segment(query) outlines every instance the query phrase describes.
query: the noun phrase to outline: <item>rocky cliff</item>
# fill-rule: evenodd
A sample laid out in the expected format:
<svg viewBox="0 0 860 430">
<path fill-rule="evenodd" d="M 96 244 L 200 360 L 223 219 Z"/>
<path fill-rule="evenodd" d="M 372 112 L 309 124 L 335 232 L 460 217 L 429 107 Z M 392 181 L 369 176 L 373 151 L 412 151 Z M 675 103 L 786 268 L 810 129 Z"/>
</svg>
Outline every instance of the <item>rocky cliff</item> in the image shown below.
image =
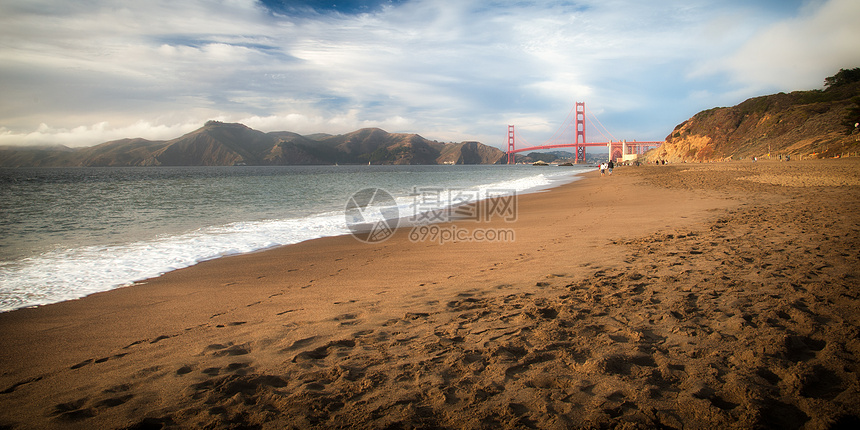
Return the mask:
<svg viewBox="0 0 860 430">
<path fill-rule="evenodd" d="M 831 81 L 825 90 L 801 91 L 751 98 L 735 106 L 710 109 L 699 113 L 676 127 L 662 146 L 648 154 L 649 161 L 662 160 L 673 162 L 694 161 L 698 162 L 731 159 L 745 159 L 754 157 L 801 156 L 827 157 L 860 151 L 857 132 L 851 133 L 850 118 L 857 114 L 860 103 L 860 82 L 851 78 L 833 81 L 833 76 L 825 82 Z"/>
</svg>

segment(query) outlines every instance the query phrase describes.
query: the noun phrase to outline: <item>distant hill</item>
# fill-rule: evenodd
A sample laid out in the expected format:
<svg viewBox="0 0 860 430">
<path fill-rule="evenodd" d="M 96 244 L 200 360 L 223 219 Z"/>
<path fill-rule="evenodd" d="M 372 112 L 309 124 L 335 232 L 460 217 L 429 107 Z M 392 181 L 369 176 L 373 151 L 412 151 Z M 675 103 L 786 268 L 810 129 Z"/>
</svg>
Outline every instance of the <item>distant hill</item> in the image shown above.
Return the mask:
<svg viewBox="0 0 860 430">
<path fill-rule="evenodd" d="M 531 163 L 538 161 L 550 163 L 560 160 L 567 161 L 572 161 L 575 155 L 574 153 L 566 151 L 556 150 L 555 151 L 537 152 L 532 152 L 525 155 L 518 155 L 517 160 L 518 162 Z"/>
<path fill-rule="evenodd" d="M 240 124 L 209 121 L 199 129 L 170 141 L 152 141 L 138 138 L 113 141 L 91 147 L 75 149 L 63 147 L 0 147 L 0 167 L 140 166 L 222 166 L 247 165 L 368 164 L 492 164 L 501 162 L 505 156 L 502 151 L 477 142 L 443 143 L 428 140 L 416 134 L 389 133 L 377 128 L 362 129 L 343 135 L 316 134 L 307 136 L 285 131 L 265 133 Z"/>
<path fill-rule="evenodd" d="M 688 161 L 706 161 L 760 157 L 770 154 L 774 157 L 781 155 L 830 157 L 860 151 L 857 131 L 851 131 L 855 123 L 860 120 L 860 69 L 841 70 L 837 75 L 825 79 L 826 86 L 825 90 L 799 91 L 752 98 L 732 107 L 722 107 L 703 111 L 677 126 L 662 146 L 648 153 L 648 160 L 662 159 L 673 162 Z"/>
<path fill-rule="evenodd" d="M 59 145 L 57 146 L 0 146 L 0 167 L 17 167 L 21 166 L 46 167 L 66 165 L 70 158 L 72 158 L 75 151 L 64 146 Z"/>
</svg>

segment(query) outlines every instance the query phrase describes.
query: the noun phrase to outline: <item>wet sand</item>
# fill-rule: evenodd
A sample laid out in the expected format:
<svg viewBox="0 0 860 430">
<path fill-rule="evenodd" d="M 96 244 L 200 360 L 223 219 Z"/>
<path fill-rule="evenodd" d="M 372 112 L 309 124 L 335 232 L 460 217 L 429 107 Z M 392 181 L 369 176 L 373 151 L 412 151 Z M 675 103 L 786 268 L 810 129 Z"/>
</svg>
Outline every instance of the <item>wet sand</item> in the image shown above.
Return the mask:
<svg viewBox="0 0 860 430">
<path fill-rule="evenodd" d="M 0 428 L 608 428 L 859 428 L 860 418 L 860 159 L 622 167 L 609 178 L 587 173 L 586 179 L 545 192 L 518 196 L 517 221 L 462 222 L 440 229 L 514 231 L 513 242 L 410 242 L 408 229 L 379 244 L 364 244 L 349 236 L 316 240 L 264 252 L 209 261 L 134 286 L 54 305 L 0 314 Z"/>
</svg>

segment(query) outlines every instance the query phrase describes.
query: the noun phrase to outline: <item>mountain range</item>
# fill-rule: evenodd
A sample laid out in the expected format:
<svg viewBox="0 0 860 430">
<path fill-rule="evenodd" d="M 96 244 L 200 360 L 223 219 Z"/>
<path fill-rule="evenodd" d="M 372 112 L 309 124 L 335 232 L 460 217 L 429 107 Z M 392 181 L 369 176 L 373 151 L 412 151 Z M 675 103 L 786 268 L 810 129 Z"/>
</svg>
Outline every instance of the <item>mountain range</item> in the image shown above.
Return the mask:
<svg viewBox="0 0 860 430">
<path fill-rule="evenodd" d="M 504 153 L 498 149 L 476 142 L 442 143 L 426 139 L 416 134 L 392 133 L 376 128 L 368 128 L 341 135 L 317 134 L 305 136 L 287 131 L 264 133 L 241 124 L 209 121 L 200 129 L 169 141 L 152 141 L 140 138 L 122 139 L 84 148 L 53 147 L 0 147 L 0 167 L 137 166 L 220 166 L 253 165 L 370 164 L 495 164 L 503 161 Z"/>
</svg>

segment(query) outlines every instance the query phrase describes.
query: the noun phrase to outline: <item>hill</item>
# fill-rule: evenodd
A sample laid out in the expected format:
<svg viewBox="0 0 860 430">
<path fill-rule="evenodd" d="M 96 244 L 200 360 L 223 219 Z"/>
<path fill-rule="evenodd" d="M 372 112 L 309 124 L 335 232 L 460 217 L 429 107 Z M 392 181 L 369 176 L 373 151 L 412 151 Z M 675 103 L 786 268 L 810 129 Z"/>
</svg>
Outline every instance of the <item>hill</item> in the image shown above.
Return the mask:
<svg viewBox="0 0 860 430">
<path fill-rule="evenodd" d="M 265 133 L 240 124 L 209 121 L 199 129 L 170 141 L 151 141 L 139 138 L 117 140 L 86 148 L 74 149 L 63 147 L 0 147 L 0 167 L 135 166 L 212 166 L 257 165 L 355 164 L 494 164 L 504 159 L 502 151 L 477 142 L 443 143 L 428 140 L 416 134 L 392 133 L 376 128 L 363 129 L 342 135 L 317 134 L 306 136 L 286 131 Z"/>
<path fill-rule="evenodd" d="M 51 167 L 65 164 L 75 151 L 64 146 L 59 145 L 57 146 L 0 146 L 0 167 L 16 167 L 20 166 L 41 167 Z"/>
<path fill-rule="evenodd" d="M 852 129 L 855 122 L 860 120 L 860 69 L 842 70 L 835 76 L 825 79 L 826 86 L 824 90 L 799 91 L 752 98 L 732 107 L 715 108 L 703 111 L 675 127 L 662 146 L 648 154 L 648 160 L 666 160 L 672 162 L 693 161 L 697 162 L 770 156 L 802 156 L 829 157 L 860 151 L 857 131 Z"/>
</svg>

